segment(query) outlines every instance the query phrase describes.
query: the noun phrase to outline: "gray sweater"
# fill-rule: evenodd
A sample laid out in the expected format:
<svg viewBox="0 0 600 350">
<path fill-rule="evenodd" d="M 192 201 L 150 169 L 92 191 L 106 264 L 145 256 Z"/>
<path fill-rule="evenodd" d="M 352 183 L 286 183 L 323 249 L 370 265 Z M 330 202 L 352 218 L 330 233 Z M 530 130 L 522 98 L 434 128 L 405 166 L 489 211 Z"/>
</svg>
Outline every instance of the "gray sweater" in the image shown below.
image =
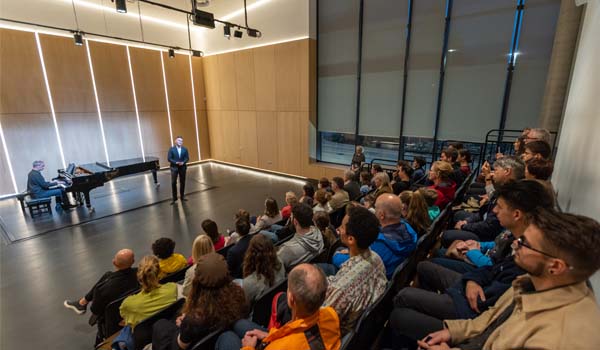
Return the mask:
<svg viewBox="0 0 600 350">
<path fill-rule="evenodd" d="M 283 263 L 286 269 L 289 270 L 289 268 L 301 263 L 306 262 L 318 255 L 324 247 L 323 237 L 319 229 L 312 225 L 309 232 L 305 234 L 301 234 L 295 233 L 291 239 L 280 246 L 277 254 L 279 258 Z"/>
<path fill-rule="evenodd" d="M 255 272 L 248 276 L 243 279 L 242 285 L 248 301 L 250 305 L 253 305 L 260 296 L 272 286 L 268 286 L 264 278 L 258 275 L 255 270 Z M 274 286 L 285 279 L 285 269 L 280 259 L 281 267 L 279 270 L 275 270 L 275 275 Z"/>
</svg>

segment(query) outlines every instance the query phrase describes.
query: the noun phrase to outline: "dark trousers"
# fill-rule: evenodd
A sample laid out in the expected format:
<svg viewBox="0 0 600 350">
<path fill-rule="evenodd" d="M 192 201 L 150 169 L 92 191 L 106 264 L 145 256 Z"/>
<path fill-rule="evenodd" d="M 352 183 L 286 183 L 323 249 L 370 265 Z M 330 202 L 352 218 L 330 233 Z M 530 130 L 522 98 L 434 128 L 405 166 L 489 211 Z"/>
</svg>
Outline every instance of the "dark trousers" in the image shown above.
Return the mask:
<svg viewBox="0 0 600 350">
<path fill-rule="evenodd" d="M 227 331 L 220 335 L 216 343 L 215 348 L 217 350 L 239 350 L 241 347 L 241 340 L 244 336 L 246 332 L 251 330 L 258 329 L 264 331 L 268 330 L 258 325 L 253 322 L 246 319 L 241 319 L 234 324 L 231 331 Z"/>
<path fill-rule="evenodd" d="M 442 257 L 437 257 L 430 260 L 434 263 L 451 270 L 461 274 L 475 270 L 478 267 L 466 262 L 450 258 Z"/>
<path fill-rule="evenodd" d="M 63 188 L 55 188 L 57 189 L 43 190 L 35 194 L 35 196 L 32 195 L 32 197 L 37 199 L 42 198 L 49 198 L 54 196 L 56 201 L 56 204 L 68 204 L 69 202 L 66 192 Z"/>
<path fill-rule="evenodd" d="M 178 196 L 177 195 L 177 178 L 179 178 L 180 196 L 183 200 L 185 192 L 185 182 L 186 176 L 187 166 L 183 165 L 184 166 L 170 167 L 171 173 L 172 196 L 173 200 L 177 200 Z"/>
<path fill-rule="evenodd" d="M 449 269 L 431 261 L 422 261 L 417 266 L 417 273 L 420 287 L 428 291 L 443 293 L 448 288 L 460 281 L 462 274 Z"/>
<path fill-rule="evenodd" d="M 97 287 L 105 283 L 105 282 L 112 272 L 111 271 L 107 271 L 94 285 L 84 297 L 88 302 L 92 302 L 94 293 Z"/>
</svg>

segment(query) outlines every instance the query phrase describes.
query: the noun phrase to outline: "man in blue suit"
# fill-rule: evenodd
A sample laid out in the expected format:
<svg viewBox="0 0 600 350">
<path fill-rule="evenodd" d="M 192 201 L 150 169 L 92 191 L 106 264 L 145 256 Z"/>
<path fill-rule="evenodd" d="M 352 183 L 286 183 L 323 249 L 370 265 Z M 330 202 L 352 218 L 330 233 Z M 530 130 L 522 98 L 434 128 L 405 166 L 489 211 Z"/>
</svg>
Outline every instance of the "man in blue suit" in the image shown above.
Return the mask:
<svg viewBox="0 0 600 350">
<path fill-rule="evenodd" d="M 185 197 L 185 182 L 187 166 L 187 162 L 189 161 L 189 154 L 187 148 L 183 147 L 183 140 L 182 136 L 176 136 L 175 145 L 171 147 L 168 153 L 168 160 L 170 164 L 172 191 L 172 197 L 173 199 L 171 204 L 174 204 L 177 200 L 177 178 L 179 175 L 180 195 L 182 201 L 188 201 Z"/>
</svg>

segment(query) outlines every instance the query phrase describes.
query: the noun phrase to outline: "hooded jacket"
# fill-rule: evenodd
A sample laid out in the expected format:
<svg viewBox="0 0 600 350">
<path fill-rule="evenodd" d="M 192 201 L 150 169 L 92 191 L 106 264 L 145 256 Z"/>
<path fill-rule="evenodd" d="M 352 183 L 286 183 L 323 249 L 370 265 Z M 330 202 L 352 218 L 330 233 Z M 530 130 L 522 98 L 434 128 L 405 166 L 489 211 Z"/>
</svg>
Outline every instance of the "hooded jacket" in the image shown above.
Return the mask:
<svg viewBox="0 0 600 350">
<path fill-rule="evenodd" d="M 286 269 L 287 270 L 296 265 L 308 261 L 318 255 L 323 250 L 324 246 L 323 237 L 319 229 L 311 225 L 309 233 L 303 234 L 295 233 L 293 237 L 288 241 L 282 244 L 277 253 L 278 257 L 283 263 Z"/>
</svg>

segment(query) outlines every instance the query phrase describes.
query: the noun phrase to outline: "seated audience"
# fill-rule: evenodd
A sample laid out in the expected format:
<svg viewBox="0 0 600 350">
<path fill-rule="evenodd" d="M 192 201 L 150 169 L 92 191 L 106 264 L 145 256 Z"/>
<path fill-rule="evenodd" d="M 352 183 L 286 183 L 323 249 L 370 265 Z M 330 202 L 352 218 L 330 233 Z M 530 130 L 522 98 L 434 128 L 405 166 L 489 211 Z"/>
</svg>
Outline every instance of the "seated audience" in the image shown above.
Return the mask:
<svg viewBox="0 0 600 350">
<path fill-rule="evenodd" d="M 365 161 L 365 155 L 363 152 L 363 147 L 361 146 L 356 146 L 356 149 L 354 154 L 353 155 L 351 163 L 351 167 L 355 168 L 360 169 Z"/>
<path fill-rule="evenodd" d="M 202 222 L 201 225 L 204 231 L 211 239 L 213 243 L 215 251 L 219 250 L 225 246 L 225 240 L 223 236 L 219 232 L 217 224 L 213 220 L 207 219 Z"/>
<path fill-rule="evenodd" d="M 309 261 L 320 253 L 324 246 L 323 237 L 319 229 L 314 226 L 312 220 L 313 213 L 312 208 L 302 204 L 297 204 L 292 209 L 292 213 L 291 220 L 295 228 L 295 234 L 291 239 L 281 245 L 277 254 L 287 270 L 300 263 Z"/>
<path fill-rule="evenodd" d="M 471 154 L 469 150 L 465 148 L 458 150 L 458 156 L 457 161 L 460 165 L 460 170 L 464 175 L 466 177 L 471 173 L 471 169 L 470 164 L 472 161 Z"/>
<path fill-rule="evenodd" d="M 459 154 L 457 149 L 448 147 L 442 150 L 440 158 L 440 161 L 444 161 L 450 163 L 453 170 L 451 176 L 450 174 L 450 179 L 455 182 L 459 186 L 463 182 L 466 177 L 466 175 L 461 171 L 460 166 L 460 162 L 458 162 L 458 156 Z"/>
<path fill-rule="evenodd" d="M 159 259 L 160 268 L 159 279 L 161 279 L 184 268 L 188 265 L 187 261 L 184 256 L 178 253 L 174 253 L 176 243 L 169 238 L 164 237 L 156 240 L 152 245 L 153 254 Z"/>
<path fill-rule="evenodd" d="M 381 226 L 379 233 L 371 244 L 370 249 L 379 255 L 384 264 L 387 278 L 391 278 L 397 266 L 408 257 L 411 252 L 415 249 L 417 240 L 417 233 L 406 221 L 402 219 L 402 204 L 398 196 L 390 194 L 385 194 L 376 199 L 375 210 L 375 217 L 379 220 L 375 225 L 377 229 Z M 342 264 L 349 259 L 349 252 L 340 251 L 333 255 L 332 262 L 335 267 L 341 268 Z"/>
<path fill-rule="evenodd" d="M 137 279 L 137 269 L 132 267 L 134 260 L 134 254 L 132 250 L 128 249 L 122 249 L 117 252 L 112 261 L 114 271 L 108 271 L 101 277 L 85 296 L 78 300 L 65 300 L 63 304 L 67 308 L 71 309 L 80 315 L 85 313 L 90 302 L 92 303 L 90 309 L 92 315 L 90 319 L 90 324 L 98 323 L 98 330 L 95 345 L 101 343 L 108 335 L 102 333 L 103 327 L 99 326 L 104 322 L 104 312 L 107 305 L 126 293 L 139 287 Z"/>
<path fill-rule="evenodd" d="M 138 281 L 141 287 L 141 291 L 124 299 L 120 307 L 120 312 L 125 324 L 133 329 L 141 321 L 151 316 L 172 304 L 177 300 L 177 288 L 176 284 L 171 282 L 164 284 L 159 283 L 160 266 L 158 257 L 150 255 L 142 258 L 139 264 L 137 274 Z"/>
<path fill-rule="evenodd" d="M 317 212 L 313 214 L 313 222 L 315 226 L 319 229 L 323 236 L 324 244 L 324 249 L 329 249 L 334 243 L 338 238 L 335 232 L 335 228 L 331 224 L 330 220 L 330 216 L 325 212 L 321 211 L 322 212 Z"/>
<path fill-rule="evenodd" d="M 291 311 L 292 319 L 280 327 L 272 327 L 269 331 L 254 323 L 245 319 L 240 319 L 233 327 L 233 331 L 228 331 L 222 334 L 217 341 L 215 349 L 220 350 L 250 350 L 257 349 L 272 350 L 295 349 L 311 349 L 338 350 L 341 345 L 341 339 L 338 316 L 332 307 L 322 307 L 327 291 L 327 281 L 323 273 L 318 267 L 308 264 L 301 264 L 291 271 L 288 278 L 287 304 Z"/>
<path fill-rule="evenodd" d="M 318 185 L 318 189 L 323 189 L 330 193 L 332 192 L 331 185 L 330 181 L 326 177 L 322 177 L 319 181 Z"/>
<path fill-rule="evenodd" d="M 398 195 L 402 192 L 409 189 L 411 185 L 411 177 L 413 173 L 413 169 L 408 162 L 401 160 L 397 164 L 397 170 L 395 174 L 392 186 L 394 195 Z"/>
<path fill-rule="evenodd" d="M 420 191 L 403 191 L 399 197 L 402 203 L 402 216 L 416 232 L 418 236 L 425 234 L 432 222 L 429 213 L 429 209 L 425 200 L 425 199 Z"/>
<path fill-rule="evenodd" d="M 237 320 L 245 316 L 248 309 L 243 289 L 231 281 L 226 263 L 221 255 L 217 253 L 210 253 L 198 259 L 191 290 L 190 295 L 186 300 L 183 310 L 183 314 L 174 321 L 163 319 L 158 321 L 153 325 L 152 344 L 152 350 L 176 350 L 185 349 L 202 339 L 213 331 L 231 326 Z"/>
<path fill-rule="evenodd" d="M 534 141 L 543 141 L 550 145 L 551 137 L 551 136 L 550 132 L 546 129 L 540 128 L 531 128 L 527 133 L 524 139 L 525 143 L 526 144 L 527 144 Z"/>
<path fill-rule="evenodd" d="M 452 167 L 449 162 L 437 161 L 433 163 L 429 172 L 429 178 L 434 184 L 428 188 L 436 190 L 438 194 L 438 197 L 434 205 L 438 206 L 440 208 L 445 208 L 447 204 L 451 202 L 454 198 L 457 184 L 450 179 L 453 171 Z"/>
<path fill-rule="evenodd" d="M 242 286 L 249 304 L 253 305 L 256 300 L 267 290 L 285 279 L 285 269 L 282 262 L 278 259 L 274 245 L 268 238 L 263 235 L 253 235 L 243 261 L 243 275 Z"/>
<path fill-rule="evenodd" d="M 371 191 L 372 175 L 368 172 L 363 170 L 360 174 L 360 191 L 363 196 Z"/>
<path fill-rule="evenodd" d="M 281 214 L 276 200 L 269 196 L 265 201 L 265 210 L 263 214 L 257 218 L 256 224 L 251 232 L 251 233 L 255 233 L 260 231 L 269 229 L 273 225 L 283 220 L 283 218 Z"/>
<path fill-rule="evenodd" d="M 356 175 L 353 171 L 349 170 L 346 170 L 344 174 L 344 184 L 343 189 L 347 192 L 349 196 L 349 200 L 352 201 L 356 200 L 361 194 L 360 187 L 359 183 L 355 180 Z"/>
<path fill-rule="evenodd" d="M 382 172 L 377 172 L 373 179 L 375 190 L 372 194 L 375 199 L 376 199 L 381 195 L 385 193 L 393 193 L 393 190 L 390 185 L 390 181 L 389 177 L 386 172 L 380 171 Z"/>
<path fill-rule="evenodd" d="M 281 210 L 281 215 L 283 220 L 286 220 L 290 218 L 291 212 L 292 207 L 298 203 L 298 200 L 295 193 L 291 191 L 287 191 L 285 195 L 285 199 L 286 205 Z"/>
<path fill-rule="evenodd" d="M 313 206 L 313 211 L 314 213 L 321 212 L 331 213 L 332 209 L 329 203 L 330 197 L 330 195 L 326 190 L 322 189 L 318 189 L 315 194 L 315 198 L 314 198 L 316 203 L 314 207 Z"/>
<path fill-rule="evenodd" d="M 333 194 L 329 202 L 329 204 L 333 211 L 337 210 L 344 207 L 349 201 L 349 197 L 348 193 L 344 189 L 344 180 L 339 177 L 333 177 L 332 182 L 332 186 Z"/>
<path fill-rule="evenodd" d="M 439 215 L 441 211 L 439 207 L 435 205 L 436 200 L 438 195 L 437 191 L 429 188 L 422 187 L 416 190 L 419 191 L 423 197 L 427 205 L 428 209 L 428 213 L 431 221 L 435 220 Z"/>
<path fill-rule="evenodd" d="M 187 297 L 191 290 L 196 268 L 197 268 L 197 263 L 201 257 L 207 254 L 215 252 L 213 244 L 211 239 L 206 235 L 202 234 L 202 235 L 197 236 L 193 243 L 192 252 L 193 265 L 186 271 L 185 278 L 183 284 L 183 288 L 182 292 L 183 296 Z"/>
<path fill-rule="evenodd" d="M 420 156 L 416 156 L 413 161 L 412 166 L 414 170 L 412 177 L 412 181 L 413 185 L 424 185 L 427 179 L 427 174 L 425 170 L 426 162 L 424 158 Z"/>
<path fill-rule="evenodd" d="M 407 342 L 412 343 L 426 334 L 439 328 L 443 319 L 473 318 L 493 305 L 516 277 L 525 273 L 515 262 L 510 249 L 505 246 L 513 240 L 509 237 L 498 248 L 493 265 L 477 268 L 462 274 L 446 267 L 458 268 L 449 264 L 440 265 L 442 259 L 436 259 L 419 263 L 417 267 L 418 279 L 422 289 L 411 287 L 403 288 L 394 299 L 395 308 L 390 318 L 390 324 L 398 338 L 399 343 Z M 538 209 L 551 206 L 551 198 L 542 186 L 535 181 L 521 181 L 507 184 L 498 190 L 498 204 L 495 210 L 501 220 L 511 231 L 515 239 L 521 237 L 528 225 L 528 217 Z"/>
<path fill-rule="evenodd" d="M 384 171 L 381 165 L 376 163 L 372 165 L 370 172 L 373 177 L 378 173 L 384 172 Z"/>
<path fill-rule="evenodd" d="M 306 183 L 303 187 L 303 193 L 299 201 L 299 203 L 305 204 L 311 207 L 313 207 L 314 203 L 314 199 L 315 190 L 312 184 L 308 183 Z"/>
<path fill-rule="evenodd" d="M 250 223 L 250 232 L 255 232 L 255 227 L 256 226 L 251 223 L 250 213 L 244 209 L 239 209 L 236 213 L 234 217 L 234 222 L 241 218 L 245 219 L 246 221 Z M 225 246 L 231 245 L 236 243 L 240 237 L 238 233 L 234 231 L 234 232 L 230 233 L 228 237 L 225 238 Z"/>
<path fill-rule="evenodd" d="M 532 159 L 549 159 L 551 155 L 552 151 L 550 145 L 543 141 L 533 141 L 524 145 L 524 150 L 521 155 L 521 159 L 526 162 Z"/>
<path fill-rule="evenodd" d="M 343 263 L 335 275 L 328 277 L 327 296 L 323 305 L 333 307 L 337 312 L 340 322 L 341 333 L 346 334 L 352 329 L 364 311 L 378 299 L 385 290 L 387 283 L 385 267 L 381 257 L 369 248 L 381 234 L 378 234 L 378 219 L 366 209 L 359 206 L 349 208 L 339 229 L 341 241 L 348 247 L 350 258 Z M 384 203 L 378 211 L 389 210 L 388 203 L 394 195 L 382 195 L 377 203 Z"/>
<path fill-rule="evenodd" d="M 552 161 L 544 159 L 538 159 L 534 158 L 526 162 L 525 173 L 525 179 L 534 179 L 544 181 L 549 181 L 551 176 L 553 172 L 553 165 Z"/>
<path fill-rule="evenodd" d="M 449 349 L 450 345 L 464 349 L 472 348 L 493 349 L 595 349 L 600 347 L 600 335 L 596 329 L 600 321 L 600 312 L 593 292 L 585 282 L 600 268 L 600 224 L 595 220 L 582 216 L 545 211 L 534 214 L 531 223 L 520 239 L 514 241 L 515 263 L 528 273 L 516 279 L 512 285 L 490 309 L 473 320 L 446 320 L 437 324 L 437 332 L 430 333 L 417 344 L 424 349 Z"/>
<path fill-rule="evenodd" d="M 249 234 L 250 228 L 249 222 L 242 218 L 239 218 L 235 224 L 236 230 L 239 234 L 240 238 L 237 243 L 228 250 L 226 258 L 231 277 L 235 279 L 241 279 L 243 276 L 243 264 L 244 256 L 252 238 Z"/>
</svg>

